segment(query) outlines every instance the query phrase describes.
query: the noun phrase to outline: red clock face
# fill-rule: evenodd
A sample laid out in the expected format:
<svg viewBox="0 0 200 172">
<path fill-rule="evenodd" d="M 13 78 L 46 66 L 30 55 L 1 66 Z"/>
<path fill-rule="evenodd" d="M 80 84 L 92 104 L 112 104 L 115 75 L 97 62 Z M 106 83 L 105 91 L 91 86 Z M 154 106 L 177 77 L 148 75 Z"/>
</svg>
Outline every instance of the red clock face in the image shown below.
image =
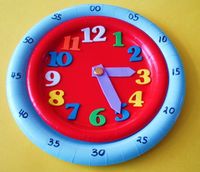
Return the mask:
<svg viewBox="0 0 200 172">
<path fill-rule="evenodd" d="M 153 119 L 160 109 L 165 97 L 168 86 L 168 72 L 164 58 L 160 50 L 150 37 L 139 29 L 123 21 L 114 18 L 93 16 L 74 19 L 63 23 L 46 34 L 41 40 L 32 53 L 28 66 L 27 79 L 27 84 L 30 97 L 33 104 L 37 112 L 46 123 L 59 132 L 69 137 L 83 141 L 100 142 L 104 142 L 115 141 L 130 136 L 143 128 Z M 117 114 L 117 108 L 120 108 Z"/>
</svg>

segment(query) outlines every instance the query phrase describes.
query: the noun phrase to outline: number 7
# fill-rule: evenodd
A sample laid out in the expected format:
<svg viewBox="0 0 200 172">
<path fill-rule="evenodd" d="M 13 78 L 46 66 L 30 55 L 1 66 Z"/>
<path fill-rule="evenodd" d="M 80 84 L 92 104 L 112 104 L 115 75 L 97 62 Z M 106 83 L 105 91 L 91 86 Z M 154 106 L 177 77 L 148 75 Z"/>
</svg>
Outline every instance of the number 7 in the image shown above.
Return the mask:
<svg viewBox="0 0 200 172">
<path fill-rule="evenodd" d="M 77 116 L 78 111 L 80 107 L 80 104 L 76 103 L 69 103 L 71 104 L 66 104 L 65 107 L 66 109 L 71 108 L 73 108 L 72 112 L 69 114 L 68 119 L 69 120 L 75 120 Z"/>
</svg>

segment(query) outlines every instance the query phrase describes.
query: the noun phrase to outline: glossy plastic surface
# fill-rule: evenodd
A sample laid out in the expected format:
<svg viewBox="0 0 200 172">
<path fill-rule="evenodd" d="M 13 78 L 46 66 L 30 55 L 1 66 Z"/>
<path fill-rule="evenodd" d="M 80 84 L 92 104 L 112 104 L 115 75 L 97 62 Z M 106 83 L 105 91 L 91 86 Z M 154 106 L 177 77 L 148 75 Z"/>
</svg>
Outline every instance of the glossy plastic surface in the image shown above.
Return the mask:
<svg viewBox="0 0 200 172">
<path fill-rule="evenodd" d="M 28 68 L 27 78 L 29 94 L 33 105 L 40 116 L 51 126 L 56 130 L 67 136 L 84 141 L 97 142 L 106 142 L 115 141 L 126 137 L 132 135 L 146 126 L 155 116 L 159 110 L 165 98 L 168 86 L 168 72 L 165 60 L 157 45 L 143 32 L 137 28 L 120 20 L 111 18 L 110 17 L 85 17 L 75 19 L 64 23 L 55 28 L 43 37 L 34 50 L 30 58 Z M 83 35 L 80 28 L 89 27 L 93 27 L 100 24 L 105 27 L 106 31 L 104 35 L 108 39 L 102 42 L 84 43 L 80 41 L 79 51 L 67 51 L 73 58 L 73 62 L 69 65 L 62 67 L 52 67 L 48 65 L 50 60 L 49 51 L 54 51 L 58 53 L 64 53 L 63 46 L 63 39 L 66 34 L 70 35 L 72 38 L 78 36 L 83 40 Z M 130 77 L 110 77 L 105 80 L 110 80 L 110 87 L 106 86 L 103 91 L 101 90 L 102 84 L 97 81 L 97 79 L 91 76 L 92 67 L 98 64 L 102 64 L 106 67 L 129 67 L 136 71 L 143 69 L 150 71 L 151 79 L 150 84 L 140 85 L 135 82 L 138 80 L 145 80 L 136 73 Z M 115 118 L 123 114 L 116 115 L 114 110 L 109 106 L 110 102 L 106 100 L 112 95 L 106 97 L 104 94 L 110 94 L 113 90 L 118 97 L 122 102 L 128 105 L 122 110 L 130 114 L 129 119 L 120 122 L 116 122 Z M 104 108 L 104 110 L 98 113 L 104 115 L 105 120 L 105 124 L 99 127 L 91 125 L 89 118 L 90 115 L 95 109 Z M 48 83 L 44 76 L 49 71 L 57 71 L 60 75 L 60 82 L 54 86 L 48 87 L 44 86 Z M 133 104 L 128 104 L 129 97 L 138 90 L 142 91 L 143 95 L 142 100 L 146 103 L 141 107 L 134 107 Z M 58 96 L 64 101 L 58 106 L 53 106 L 48 103 L 49 99 L 49 93 L 54 90 L 60 90 L 64 96 Z M 75 120 L 67 120 L 71 110 L 67 110 L 64 106 L 71 103 L 81 104 Z M 144 60 L 134 62 L 130 61 L 132 54 L 127 51 L 134 45 L 142 48 L 140 55 Z M 115 38 L 112 34 L 120 30 L 123 34 L 123 39 L 124 47 L 114 47 Z M 115 97 L 113 103 L 114 108 L 117 104 L 117 98 Z"/>
<path fill-rule="evenodd" d="M 174 124 L 180 112 L 185 94 L 185 89 L 184 70 L 178 54 L 168 37 L 166 41 L 160 41 L 165 35 L 162 31 L 149 21 L 141 16 L 131 11 L 117 7 L 106 5 L 93 4 L 91 5 L 83 5 L 63 10 L 49 16 L 43 20 L 26 34 L 16 49 L 11 60 L 8 72 L 7 85 L 7 92 L 8 98 L 13 115 L 20 127 L 30 140 L 31 140 L 43 150 L 59 158 L 69 162 L 87 165 L 94 165 L 98 166 L 103 165 L 109 165 L 123 162 L 136 157 L 149 150 L 162 140 Z M 169 75 L 169 84 L 167 94 L 163 104 L 154 119 L 143 129 L 131 136 L 124 139 L 113 142 L 105 143 L 93 143 L 78 141 L 62 135 L 49 127 L 37 114 L 30 100 L 26 86 L 26 73 L 29 59 L 34 48 L 46 33 L 61 23 L 70 19 L 76 18 L 82 16 L 106 16 L 121 19 L 139 28 L 149 35 L 159 47 L 163 54 L 166 61 Z M 13 72 L 19 77 L 12 78 L 11 76 Z"/>
</svg>

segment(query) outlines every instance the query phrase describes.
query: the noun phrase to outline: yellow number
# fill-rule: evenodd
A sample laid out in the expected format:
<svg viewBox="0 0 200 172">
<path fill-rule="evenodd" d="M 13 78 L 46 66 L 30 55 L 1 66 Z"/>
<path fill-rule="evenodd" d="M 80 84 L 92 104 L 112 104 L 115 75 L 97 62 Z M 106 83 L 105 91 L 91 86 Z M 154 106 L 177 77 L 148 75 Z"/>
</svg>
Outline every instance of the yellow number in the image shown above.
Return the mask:
<svg viewBox="0 0 200 172">
<path fill-rule="evenodd" d="M 144 85 L 150 83 L 151 81 L 150 75 L 150 71 L 146 69 L 141 69 L 137 71 L 137 74 L 139 74 L 139 77 L 142 79 L 138 79 L 137 78 L 136 83 L 140 85 Z"/>
<path fill-rule="evenodd" d="M 59 90 L 54 90 L 50 92 L 49 93 L 50 99 L 49 100 L 49 104 L 51 104 L 53 106 L 60 106 L 64 104 L 64 98 L 63 100 L 64 92 L 65 91 Z"/>
<path fill-rule="evenodd" d="M 142 107 L 144 102 L 142 99 L 142 91 L 137 91 L 135 92 L 131 95 L 131 96 L 128 101 L 128 103 L 133 104 L 134 107 Z"/>
</svg>

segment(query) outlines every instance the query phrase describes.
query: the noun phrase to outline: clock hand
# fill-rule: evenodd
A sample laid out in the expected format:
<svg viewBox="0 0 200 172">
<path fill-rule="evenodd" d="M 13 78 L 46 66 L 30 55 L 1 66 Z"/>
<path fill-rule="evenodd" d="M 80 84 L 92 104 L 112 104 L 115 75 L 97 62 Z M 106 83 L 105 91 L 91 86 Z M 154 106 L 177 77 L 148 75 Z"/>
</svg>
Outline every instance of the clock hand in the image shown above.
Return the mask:
<svg viewBox="0 0 200 172">
<path fill-rule="evenodd" d="M 127 77 L 131 76 L 136 72 L 133 70 L 129 67 L 105 67 L 104 69 L 110 78 L 111 77 Z M 92 76 L 94 77 L 96 76 L 92 71 Z"/>
<path fill-rule="evenodd" d="M 105 69 L 102 64 L 99 65 L 92 67 L 92 75 L 93 75 L 97 78 L 98 82 L 99 83 L 102 90 L 111 108 L 117 112 L 117 113 L 121 113 L 121 102 L 113 86 Z"/>
<path fill-rule="evenodd" d="M 136 72 L 129 67 L 107 67 L 109 68 L 105 68 L 106 72 L 107 72 L 108 76 L 115 77 L 127 77 L 131 76 Z"/>
</svg>

